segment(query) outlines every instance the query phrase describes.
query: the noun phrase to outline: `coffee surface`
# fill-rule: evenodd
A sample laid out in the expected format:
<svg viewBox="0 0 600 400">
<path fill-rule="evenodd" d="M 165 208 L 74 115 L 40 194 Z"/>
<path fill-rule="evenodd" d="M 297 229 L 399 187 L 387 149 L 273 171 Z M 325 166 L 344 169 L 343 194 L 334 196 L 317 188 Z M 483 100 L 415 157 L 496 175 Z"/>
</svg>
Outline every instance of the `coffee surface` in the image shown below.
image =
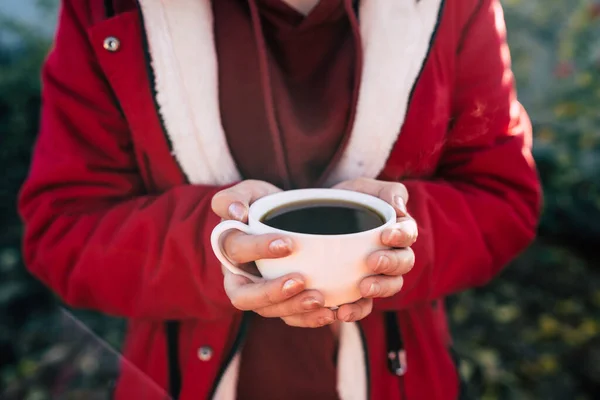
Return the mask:
<svg viewBox="0 0 600 400">
<path fill-rule="evenodd" d="M 308 234 L 327 235 L 352 234 L 377 228 L 385 223 L 385 218 L 377 212 L 360 204 L 349 202 L 330 200 L 314 200 L 287 204 L 270 211 L 261 218 L 261 222 L 269 226 L 285 231 Z"/>
</svg>

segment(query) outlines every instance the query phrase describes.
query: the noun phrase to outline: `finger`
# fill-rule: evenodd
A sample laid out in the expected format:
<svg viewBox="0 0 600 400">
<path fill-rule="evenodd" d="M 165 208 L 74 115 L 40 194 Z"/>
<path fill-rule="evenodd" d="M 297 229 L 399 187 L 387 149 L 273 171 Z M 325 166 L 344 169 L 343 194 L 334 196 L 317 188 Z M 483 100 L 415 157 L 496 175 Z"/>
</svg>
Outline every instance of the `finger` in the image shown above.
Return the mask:
<svg viewBox="0 0 600 400">
<path fill-rule="evenodd" d="M 381 199 L 387 202 L 395 208 L 398 217 L 403 217 L 408 215 L 406 207 L 409 197 L 408 191 L 404 185 L 398 182 L 387 182 L 364 178 L 354 179 L 356 180 L 345 181 L 333 187 L 339 189 L 351 190 L 372 195 Z"/>
<path fill-rule="evenodd" d="M 405 185 L 398 182 L 386 182 L 381 188 L 377 196 L 381 199 L 389 203 L 395 210 L 398 218 L 405 217 L 409 215 L 407 210 L 406 205 L 409 199 L 409 195 Z"/>
<path fill-rule="evenodd" d="M 255 312 L 264 317 L 286 317 L 307 312 L 316 310 L 323 307 L 324 303 L 324 299 L 322 294 L 315 290 L 306 290 L 291 298 L 280 303 L 254 310 Z"/>
<path fill-rule="evenodd" d="M 313 311 L 301 314 L 297 314 L 290 316 L 282 318 L 285 323 L 290 326 L 297 327 L 312 328 L 316 328 L 321 327 L 332 324 L 335 320 L 335 312 L 328 308 L 320 308 L 320 309 Z"/>
<path fill-rule="evenodd" d="M 224 267 L 222 265 L 222 272 L 224 276 L 224 287 L 227 294 L 231 291 L 235 290 L 237 288 L 247 284 L 252 284 L 252 281 L 248 278 L 244 276 L 233 273 Z"/>
<path fill-rule="evenodd" d="M 337 317 L 340 321 L 349 322 L 359 321 L 369 315 L 372 311 L 373 303 L 372 299 L 368 298 L 363 298 L 353 303 L 341 305 L 337 311 Z"/>
<path fill-rule="evenodd" d="M 253 235 L 249 235 L 237 230 L 233 230 L 226 234 L 222 242 L 224 252 L 230 260 L 236 263 L 245 263 L 263 259 L 281 258 L 290 255 L 293 251 L 293 243 L 291 239 L 277 234 Z"/>
<path fill-rule="evenodd" d="M 302 292 L 305 288 L 305 280 L 298 274 L 290 274 L 283 277 L 272 280 L 266 280 L 254 283 L 247 280 L 243 280 L 238 276 L 227 271 L 224 276 L 224 288 L 233 306 L 240 310 L 247 311 L 260 309 L 280 303 Z"/>
<path fill-rule="evenodd" d="M 211 204 L 212 210 L 220 217 L 227 220 L 232 219 L 246 222 L 247 218 L 248 208 L 253 202 L 262 197 L 282 191 L 272 184 L 263 181 L 253 180 L 246 180 L 236 185 L 221 191 L 213 196 Z"/>
<path fill-rule="evenodd" d="M 243 263 L 245 264 L 240 264 L 236 265 L 236 267 L 246 272 L 259 278 L 262 277 L 262 276 L 255 263 Z M 233 273 L 228 270 L 228 268 L 223 265 L 221 265 L 221 270 L 224 275 L 226 272 Z M 250 280 L 247 281 L 251 282 Z"/>
<path fill-rule="evenodd" d="M 376 274 L 391 276 L 400 276 L 409 272 L 414 265 L 415 260 L 414 253 L 411 248 L 401 248 L 403 249 L 381 250 L 377 251 L 369 255 L 367 259 L 367 264 L 371 271 Z"/>
<path fill-rule="evenodd" d="M 390 297 L 398 293 L 402 288 L 404 280 L 402 276 L 392 276 L 375 275 L 366 278 L 362 280 L 359 286 L 361 295 L 366 298 L 379 298 Z"/>
<path fill-rule="evenodd" d="M 396 223 L 382 232 L 381 236 L 381 240 L 384 245 L 397 248 L 408 247 L 412 246 L 417 239 L 418 235 L 418 227 L 416 221 L 410 217 L 404 217 L 398 219 Z"/>
</svg>

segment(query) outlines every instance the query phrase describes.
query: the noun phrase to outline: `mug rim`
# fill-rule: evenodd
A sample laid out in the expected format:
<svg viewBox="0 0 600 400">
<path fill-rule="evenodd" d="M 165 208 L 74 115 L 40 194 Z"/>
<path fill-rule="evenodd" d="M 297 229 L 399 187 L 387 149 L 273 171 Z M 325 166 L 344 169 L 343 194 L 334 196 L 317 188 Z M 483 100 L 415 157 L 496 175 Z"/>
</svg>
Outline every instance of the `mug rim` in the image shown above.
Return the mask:
<svg viewBox="0 0 600 400">
<path fill-rule="evenodd" d="M 273 233 L 306 237 L 317 237 L 321 238 L 334 237 L 342 237 L 362 235 L 367 235 L 387 227 L 396 222 L 396 211 L 391 205 L 377 197 L 365 193 L 342 189 L 314 188 L 307 189 L 296 189 L 274 193 L 263 197 L 254 202 L 249 208 L 248 219 L 249 226 L 258 226 Z M 353 202 L 365 207 L 372 208 L 379 213 L 385 218 L 385 222 L 381 225 L 375 228 L 359 232 L 332 235 L 320 234 L 310 234 L 283 230 L 267 225 L 260 220 L 266 213 L 277 207 L 296 201 L 303 200 L 303 195 L 308 200 L 336 200 Z M 287 200 L 281 202 L 271 207 L 264 209 L 264 204 L 272 201 L 277 197 L 292 197 Z"/>
</svg>

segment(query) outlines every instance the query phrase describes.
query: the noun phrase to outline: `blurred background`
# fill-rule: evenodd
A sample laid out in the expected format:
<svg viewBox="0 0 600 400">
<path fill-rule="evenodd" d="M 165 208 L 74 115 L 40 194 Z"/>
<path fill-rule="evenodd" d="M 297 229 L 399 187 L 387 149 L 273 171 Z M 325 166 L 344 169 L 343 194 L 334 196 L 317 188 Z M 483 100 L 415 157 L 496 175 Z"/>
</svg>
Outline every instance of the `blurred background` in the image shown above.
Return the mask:
<svg viewBox="0 0 600 400">
<path fill-rule="evenodd" d="M 449 313 L 457 351 L 462 358 L 461 371 L 476 399 L 600 399 L 600 219 L 600 0 L 504 0 L 509 39 L 520 98 L 532 117 L 535 135 L 534 151 L 545 190 L 545 207 L 538 240 L 489 286 L 449 298 Z M 23 266 L 19 248 L 22 228 L 15 210 L 15 197 L 27 173 L 30 154 L 36 135 L 40 102 L 39 70 L 50 45 L 56 21 L 57 0 L 1 0 L 0 5 L 0 398 L 38 400 L 57 398 L 49 382 L 76 382 L 79 388 L 98 389 L 78 397 L 72 392 L 69 398 L 101 398 L 114 378 L 124 327 L 123 321 L 87 312 L 65 310 L 48 291 L 29 276 Z"/>
</svg>

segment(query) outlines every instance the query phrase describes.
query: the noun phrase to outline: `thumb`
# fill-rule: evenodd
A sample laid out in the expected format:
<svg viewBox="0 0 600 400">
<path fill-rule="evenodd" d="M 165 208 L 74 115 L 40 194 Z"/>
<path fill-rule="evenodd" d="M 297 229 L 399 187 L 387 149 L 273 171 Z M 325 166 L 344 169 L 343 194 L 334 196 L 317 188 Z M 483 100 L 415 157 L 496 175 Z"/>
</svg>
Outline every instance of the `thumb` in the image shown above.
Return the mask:
<svg viewBox="0 0 600 400">
<path fill-rule="evenodd" d="M 228 220 L 237 220 L 246 223 L 249 206 L 255 201 L 262 197 L 282 191 L 272 184 L 263 181 L 253 180 L 246 180 L 215 194 L 212 199 L 211 205 L 213 212 L 223 219 Z"/>
</svg>

